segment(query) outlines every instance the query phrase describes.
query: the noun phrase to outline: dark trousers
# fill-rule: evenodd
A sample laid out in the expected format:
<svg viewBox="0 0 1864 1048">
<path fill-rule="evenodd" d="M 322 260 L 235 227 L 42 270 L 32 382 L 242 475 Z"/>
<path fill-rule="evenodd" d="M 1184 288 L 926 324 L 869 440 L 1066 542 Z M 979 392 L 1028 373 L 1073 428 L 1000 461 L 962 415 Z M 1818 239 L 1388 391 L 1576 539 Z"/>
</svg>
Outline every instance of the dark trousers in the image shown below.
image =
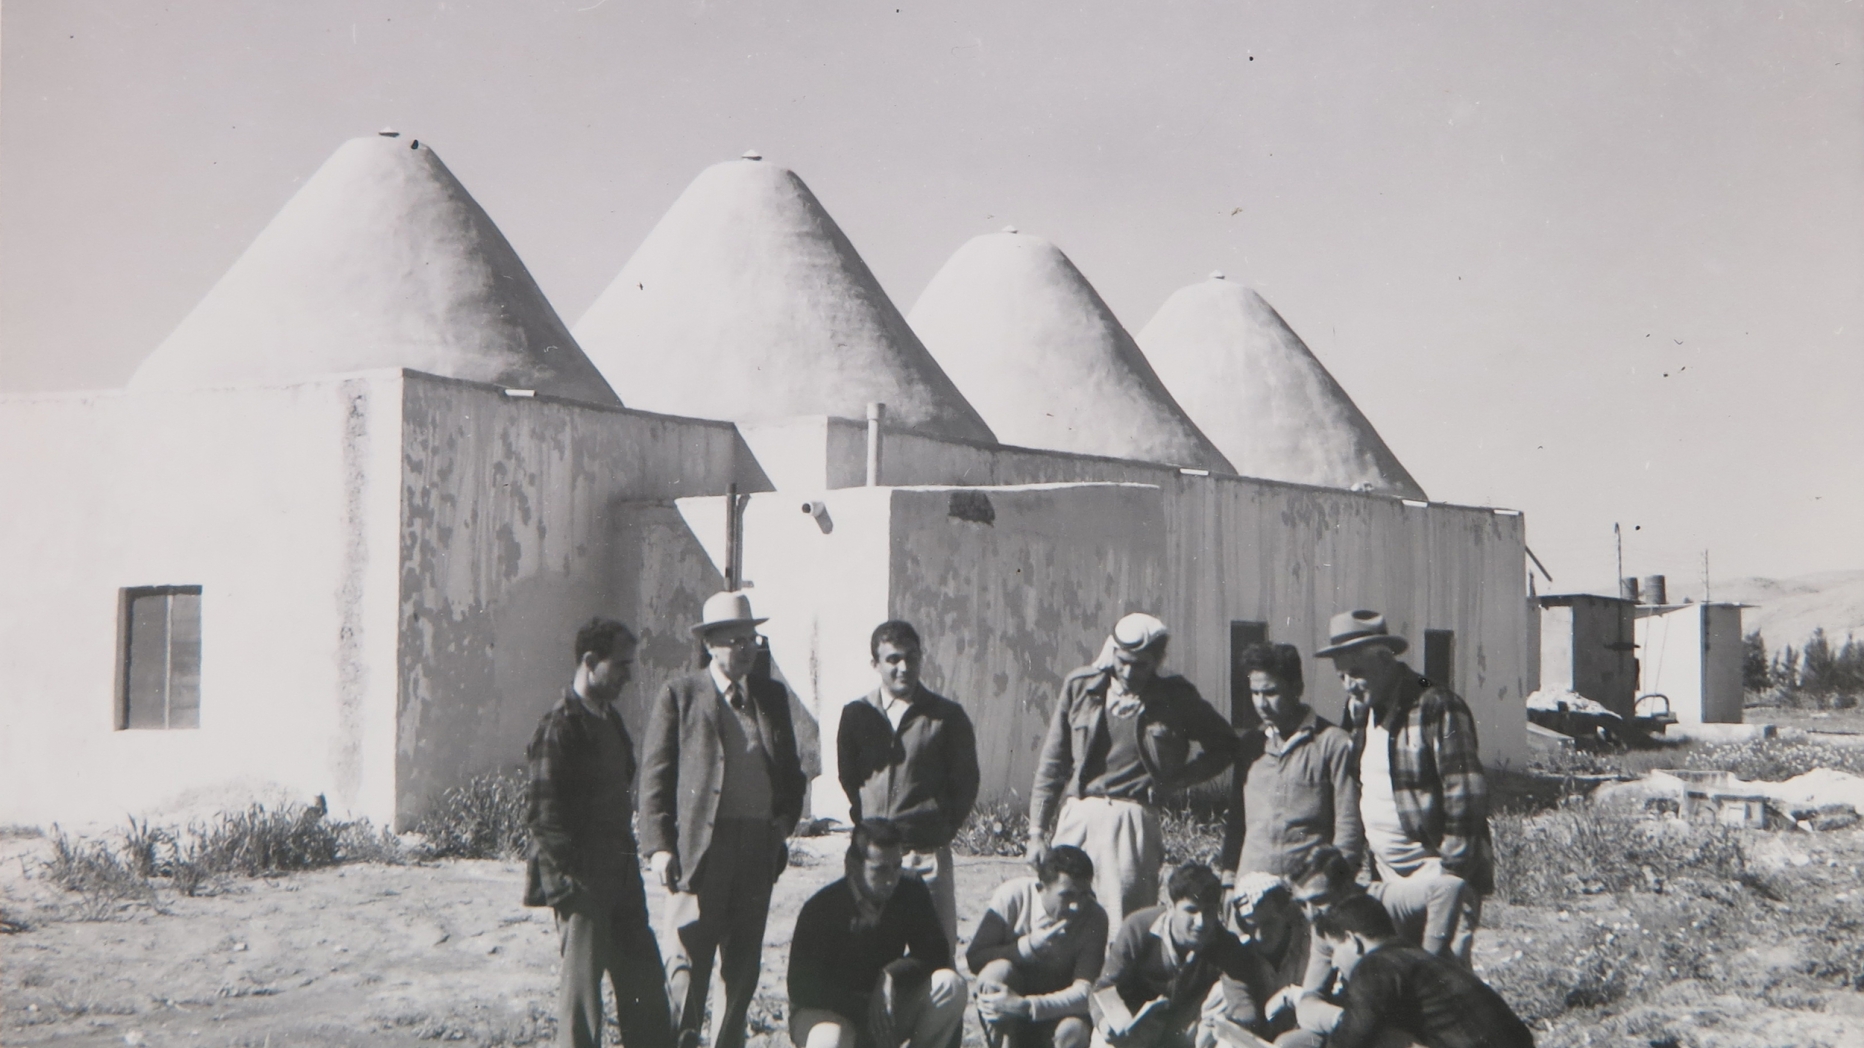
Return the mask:
<svg viewBox="0 0 1864 1048">
<path fill-rule="evenodd" d="M 782 835 L 767 819 L 719 819 L 689 893 L 676 893 L 669 896 L 670 923 L 680 947 L 667 958 L 667 985 L 678 1012 L 676 1022 L 683 1040 L 689 1031 L 697 1035 L 704 1021 L 714 956 L 718 956 L 726 998 L 723 1012 L 715 1018 L 713 1048 L 742 1048 L 745 1042 L 747 1014 L 760 974 L 763 939 Z"/>
<path fill-rule="evenodd" d="M 601 981 L 606 972 L 615 993 L 621 1042 L 628 1048 L 673 1048 L 672 1023 L 658 946 L 651 930 L 639 868 L 632 866 L 596 890 L 583 890 L 557 911 L 562 966 L 558 1013 L 558 1044 L 564 1048 L 602 1048 L 604 1013 Z"/>
</svg>

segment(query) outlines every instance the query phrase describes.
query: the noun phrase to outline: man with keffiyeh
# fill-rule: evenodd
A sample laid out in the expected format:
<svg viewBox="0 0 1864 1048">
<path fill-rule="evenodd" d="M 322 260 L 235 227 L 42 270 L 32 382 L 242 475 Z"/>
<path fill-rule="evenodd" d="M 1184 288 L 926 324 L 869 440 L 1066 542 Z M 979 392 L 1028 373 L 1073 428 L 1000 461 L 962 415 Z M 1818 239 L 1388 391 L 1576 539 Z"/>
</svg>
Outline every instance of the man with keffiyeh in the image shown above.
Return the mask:
<svg viewBox="0 0 1864 1048">
<path fill-rule="evenodd" d="M 1230 726 L 1182 676 L 1160 672 L 1170 634 L 1163 622 L 1150 614 L 1134 613 L 1119 619 L 1095 663 L 1067 674 L 1051 716 L 1032 789 L 1029 858 L 1038 863 L 1050 845 L 1070 844 L 1087 853 L 1095 868 L 1095 894 L 1112 918 L 1157 904 L 1164 843 L 1156 806 L 1165 794 L 1215 777 L 1232 763 L 1239 743 Z"/>
</svg>

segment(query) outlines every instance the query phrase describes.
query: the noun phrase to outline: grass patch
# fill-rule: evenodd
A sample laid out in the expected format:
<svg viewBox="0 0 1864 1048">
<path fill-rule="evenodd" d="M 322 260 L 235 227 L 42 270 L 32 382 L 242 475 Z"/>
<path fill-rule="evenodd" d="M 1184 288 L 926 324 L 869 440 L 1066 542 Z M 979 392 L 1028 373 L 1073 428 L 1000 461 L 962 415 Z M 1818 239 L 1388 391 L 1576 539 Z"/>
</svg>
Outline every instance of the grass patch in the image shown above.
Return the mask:
<svg viewBox="0 0 1864 1048">
<path fill-rule="evenodd" d="M 189 897 L 213 892 L 229 875 L 260 876 L 332 866 L 349 862 L 399 862 L 404 858 L 393 834 L 376 831 L 368 820 L 349 821 L 329 820 L 321 803 L 315 806 L 294 804 L 273 808 L 258 804 L 180 830 L 134 819 L 115 839 L 75 839 L 54 824 L 51 837 L 51 856 L 39 863 L 39 874 L 78 898 L 74 913 L 78 920 L 103 920 L 137 905 L 156 905 L 159 884 Z"/>
<path fill-rule="evenodd" d="M 1496 894 L 1516 904 L 1539 905 L 1585 895 L 1647 891 L 1659 894 L 1679 880 L 1692 879 L 1744 883 L 1750 874 L 1737 830 L 1722 825 L 1695 825 L 1681 820 L 1652 818 L 1624 807 L 1579 801 L 1539 815 L 1497 814 L 1490 819 L 1496 855 Z"/>
<path fill-rule="evenodd" d="M 425 857 L 440 858 L 510 859 L 524 856 L 530 838 L 526 824 L 528 783 L 524 775 L 515 771 L 481 774 L 463 785 L 446 790 L 439 801 L 413 828 L 425 840 L 421 850 Z"/>
</svg>

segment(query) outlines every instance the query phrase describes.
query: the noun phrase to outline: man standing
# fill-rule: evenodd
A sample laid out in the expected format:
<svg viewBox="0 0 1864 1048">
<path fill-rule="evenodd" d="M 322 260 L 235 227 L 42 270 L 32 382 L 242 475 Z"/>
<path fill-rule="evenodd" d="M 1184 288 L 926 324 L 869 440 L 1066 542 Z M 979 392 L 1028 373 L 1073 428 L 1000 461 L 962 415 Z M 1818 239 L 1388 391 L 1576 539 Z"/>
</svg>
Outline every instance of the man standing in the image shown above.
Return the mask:
<svg viewBox="0 0 1864 1048">
<path fill-rule="evenodd" d="M 1444 873 L 1460 877 L 1469 889 L 1461 892 L 1459 920 L 1448 951 L 1467 965 L 1483 897 L 1493 889 L 1493 850 L 1487 823 L 1487 789 L 1473 716 L 1464 701 L 1451 691 L 1420 676 L 1396 657 L 1408 648 L 1404 638 L 1389 634 L 1384 617 L 1375 611 L 1359 610 L 1335 615 L 1330 624 L 1331 644 L 1315 654 L 1331 659 L 1353 704 L 1365 710 L 1355 727 L 1362 814 L 1368 847 L 1384 886 L 1381 898 L 1387 909 L 1425 909 Z"/>
<path fill-rule="evenodd" d="M 1158 904 L 1158 875 L 1163 858 L 1162 832 L 1155 805 L 1164 794 L 1210 779 L 1232 763 L 1238 742 L 1231 728 L 1183 677 L 1160 672 L 1169 637 L 1164 623 L 1149 614 L 1136 613 L 1120 618 L 1095 664 L 1072 671 L 1064 681 L 1044 741 L 1033 786 L 1029 826 L 1029 858 L 1037 864 L 1051 843 L 1079 846 L 1094 862 L 1096 895 L 1109 912 L 1120 916 Z M 1201 752 L 1190 757 L 1193 743 Z"/>
<path fill-rule="evenodd" d="M 1244 736 L 1235 768 L 1220 863 L 1228 882 L 1238 874 L 1261 872 L 1288 878 L 1304 867 L 1309 854 L 1318 847 L 1331 844 L 1356 861 L 1364 852 L 1359 786 L 1355 774 L 1352 737 L 1320 716 L 1304 701 L 1300 654 L 1294 646 L 1257 644 L 1242 651 L 1236 671 L 1246 676 L 1251 697 L 1262 724 Z"/>
<path fill-rule="evenodd" d="M 845 859 L 845 877 L 824 887 L 802 907 L 792 939 L 788 977 L 792 1039 L 797 1048 L 926 1048 L 957 1048 L 961 1039 L 966 990 L 964 979 L 953 970 L 951 948 L 942 931 L 928 891 L 916 878 L 902 878 L 903 837 L 900 829 L 886 819 L 868 818 L 856 824 Z"/>
<path fill-rule="evenodd" d="M 669 946 L 667 978 L 683 1046 L 695 1045 L 704 1019 L 714 955 L 718 954 L 727 1001 L 714 1024 L 714 1048 L 742 1048 L 746 1016 L 756 986 L 772 885 L 787 864 L 786 839 L 800 818 L 806 781 L 796 751 L 786 689 L 779 683 L 748 676 L 757 655 L 756 626 L 767 620 L 753 617 L 748 597 L 740 592 L 721 592 L 708 599 L 692 632 L 701 639 L 710 658 L 707 669 L 669 681 L 651 708 L 643 771 L 641 832 L 654 874 L 669 891 L 667 923 L 678 943 Z"/>
<path fill-rule="evenodd" d="M 606 972 L 616 997 L 621 1040 L 630 1048 L 666 1048 L 674 1044 L 659 951 L 650 928 L 632 823 L 635 758 L 632 741 L 613 703 L 630 679 L 637 641 L 621 622 L 595 617 L 575 637 L 576 668 L 570 689 L 541 719 L 527 752 L 530 773 L 527 819 L 530 834 L 525 905 L 555 908 L 562 961 L 558 1016 L 558 1043 L 566 1048 L 601 1048 L 604 1020 L 601 980 Z"/>
<path fill-rule="evenodd" d="M 990 1048 L 1088 1048 L 1091 1029 L 1088 997 L 1102 970 L 1109 931 L 1107 914 L 1092 896 L 1093 866 L 1086 854 L 1073 846 L 1057 845 L 1048 849 L 1035 877 L 1014 878 L 997 887 L 966 951 L 966 961 L 978 980 L 977 997 L 980 1023 Z"/>
<path fill-rule="evenodd" d="M 891 620 L 873 630 L 869 654 L 882 683 L 870 696 L 848 703 L 842 714 L 837 745 L 839 778 L 850 804 L 850 822 L 859 823 L 864 816 L 884 817 L 899 827 L 905 838 L 904 869 L 929 888 L 945 934 L 955 950 L 957 938 L 957 915 L 951 841 L 970 812 L 980 787 L 974 730 L 962 706 L 923 687 L 920 681 L 923 648 L 916 630 L 905 621 Z"/>
</svg>

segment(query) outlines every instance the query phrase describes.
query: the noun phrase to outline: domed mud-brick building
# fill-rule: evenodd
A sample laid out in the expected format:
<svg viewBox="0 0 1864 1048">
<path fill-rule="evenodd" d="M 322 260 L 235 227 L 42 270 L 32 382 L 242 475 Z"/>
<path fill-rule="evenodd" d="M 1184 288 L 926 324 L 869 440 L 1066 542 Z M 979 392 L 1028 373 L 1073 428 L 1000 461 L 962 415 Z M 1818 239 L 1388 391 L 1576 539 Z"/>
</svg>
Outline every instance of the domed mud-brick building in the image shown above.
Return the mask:
<svg viewBox="0 0 1864 1048">
<path fill-rule="evenodd" d="M 1132 609 L 1159 613 L 1174 632 L 1168 664 L 1240 724 L 1249 718 L 1231 662 L 1242 646 L 1262 638 L 1318 648 L 1332 611 L 1375 606 L 1472 705 L 1491 763 L 1523 756 L 1526 671 L 1522 517 L 1515 512 L 1429 503 L 1347 397 L 1260 299 L 1168 306 L 1135 343 L 1059 249 L 1036 237 L 994 233 L 966 244 L 924 292 L 908 325 L 822 204 L 790 170 L 750 157 L 703 170 L 570 333 L 502 235 L 426 142 L 387 131 L 342 145 L 122 389 L 0 397 L 0 477 L 12 509 L 0 519 L 0 565 L 13 589 L 1 612 L 0 822 L 98 821 L 243 803 L 254 796 L 326 794 L 333 810 L 406 826 L 448 786 L 519 762 L 532 725 L 567 680 L 573 628 L 594 613 L 624 618 L 644 640 L 624 714 L 638 727 L 653 687 L 691 662 L 688 626 L 727 575 L 749 587 L 811 755 L 832 747 L 840 706 L 873 687 L 866 637 L 883 618 L 912 619 L 927 640 L 927 683 L 963 703 L 978 726 L 986 798 L 1026 796 L 1048 707 L 1064 673 L 1092 657 L 1113 620 Z M 1329 675 L 1317 673 L 1311 697 L 1330 714 L 1342 699 Z M 818 779 L 815 812 L 840 814 L 840 789 Z"/>
</svg>

